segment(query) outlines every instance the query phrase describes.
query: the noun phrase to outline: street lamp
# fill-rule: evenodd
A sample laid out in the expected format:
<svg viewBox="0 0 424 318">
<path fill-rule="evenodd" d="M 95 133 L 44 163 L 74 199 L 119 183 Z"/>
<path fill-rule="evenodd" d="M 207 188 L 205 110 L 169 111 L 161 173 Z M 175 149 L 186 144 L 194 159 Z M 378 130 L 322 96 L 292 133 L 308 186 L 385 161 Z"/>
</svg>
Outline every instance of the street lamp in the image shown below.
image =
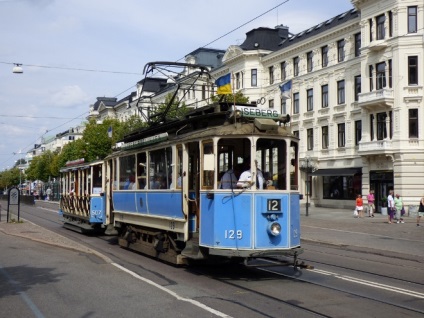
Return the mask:
<svg viewBox="0 0 424 318">
<path fill-rule="evenodd" d="M 315 164 L 313 160 L 310 156 L 305 156 L 301 162 L 300 170 L 306 173 L 305 183 L 306 197 L 306 216 L 310 215 L 309 214 L 309 204 L 310 186 L 311 188 L 309 177 L 310 173 L 314 172 L 315 170 Z"/>
</svg>

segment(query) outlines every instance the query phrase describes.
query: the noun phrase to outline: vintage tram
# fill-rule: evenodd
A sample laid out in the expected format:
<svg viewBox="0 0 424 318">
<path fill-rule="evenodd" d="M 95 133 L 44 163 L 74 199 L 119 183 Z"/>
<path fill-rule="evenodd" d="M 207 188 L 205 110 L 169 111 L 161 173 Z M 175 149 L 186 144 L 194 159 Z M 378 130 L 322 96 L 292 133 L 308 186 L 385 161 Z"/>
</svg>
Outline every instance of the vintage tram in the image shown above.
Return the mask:
<svg viewBox="0 0 424 318">
<path fill-rule="evenodd" d="M 298 189 L 298 138 L 292 134 L 287 124 L 289 117 L 283 116 L 274 110 L 265 110 L 252 105 L 216 102 L 210 105 L 190 110 L 181 118 L 160 122 L 128 135 L 116 145 L 113 153 L 100 162 L 68 166 L 62 170 L 63 192 L 61 209 L 67 225 L 74 227 L 79 225 L 86 229 L 102 226 L 110 233 L 117 231 L 120 245 L 174 264 L 185 264 L 191 261 L 208 260 L 248 260 L 267 257 L 293 256 L 295 266 L 300 252 L 300 195 Z M 223 187 L 221 183 L 222 176 L 227 170 L 241 167 L 250 171 L 252 182 L 241 187 Z M 263 181 L 255 181 L 257 175 L 263 176 Z"/>
</svg>

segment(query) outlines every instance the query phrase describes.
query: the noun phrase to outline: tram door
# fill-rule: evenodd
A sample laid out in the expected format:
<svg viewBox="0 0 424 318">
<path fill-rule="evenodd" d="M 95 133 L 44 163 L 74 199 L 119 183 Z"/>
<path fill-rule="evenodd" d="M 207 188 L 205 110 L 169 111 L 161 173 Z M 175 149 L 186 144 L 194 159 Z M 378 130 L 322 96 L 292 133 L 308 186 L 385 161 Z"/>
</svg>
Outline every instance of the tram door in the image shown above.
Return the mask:
<svg viewBox="0 0 424 318">
<path fill-rule="evenodd" d="M 195 228 L 198 232 L 199 224 L 199 219 L 200 213 L 199 209 L 200 187 L 200 175 L 199 171 L 200 161 L 199 144 L 200 143 L 196 142 L 186 144 L 186 150 L 184 158 L 184 165 L 183 173 L 186 172 L 187 176 L 185 185 L 183 181 L 183 194 L 188 202 L 188 212 L 190 220 L 195 220 Z"/>
</svg>

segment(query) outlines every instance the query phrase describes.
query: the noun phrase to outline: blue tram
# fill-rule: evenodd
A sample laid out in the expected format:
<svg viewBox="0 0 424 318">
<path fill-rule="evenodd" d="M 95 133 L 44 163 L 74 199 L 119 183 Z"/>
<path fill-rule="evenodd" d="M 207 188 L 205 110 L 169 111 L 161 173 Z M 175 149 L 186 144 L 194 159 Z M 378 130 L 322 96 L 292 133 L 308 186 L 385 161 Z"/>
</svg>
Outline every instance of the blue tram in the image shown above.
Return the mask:
<svg viewBox="0 0 424 318">
<path fill-rule="evenodd" d="M 107 178 L 110 183 L 112 202 L 111 221 L 120 234 L 118 244 L 164 260 L 178 264 L 193 260 L 201 260 L 215 258 L 244 259 L 285 255 L 290 252 L 296 254 L 300 245 L 300 220 L 298 182 L 298 140 L 284 124 L 287 120 L 274 111 L 264 111 L 250 105 L 230 105 L 223 103 L 217 103 L 190 112 L 181 120 L 147 128 L 127 137 L 117 145 L 115 152 L 105 159 Z M 227 170 L 245 166 L 254 175 L 262 174 L 262 184 L 254 182 L 241 187 L 221 187 L 221 177 Z"/>
<path fill-rule="evenodd" d="M 294 256 L 293 264 L 297 266 L 297 256 L 300 252 L 300 195 L 298 191 L 299 174 L 298 159 L 299 139 L 292 134 L 287 124 L 290 119 L 273 110 L 260 109 L 254 105 L 218 103 L 193 109 L 180 118 L 168 120 L 163 116 L 148 127 L 128 135 L 115 146 L 112 154 L 99 162 L 70 164 L 62 170 L 63 191 L 60 210 L 67 226 L 87 229 L 102 228 L 109 234 L 118 234 L 119 245 L 174 264 L 185 264 L 191 261 L 210 260 L 230 260 L 243 261 L 265 257 Z M 231 182 L 231 187 L 224 183 L 223 175 L 232 168 L 236 179 L 240 178 L 237 171 L 247 170 L 251 180 L 241 183 Z"/>
</svg>

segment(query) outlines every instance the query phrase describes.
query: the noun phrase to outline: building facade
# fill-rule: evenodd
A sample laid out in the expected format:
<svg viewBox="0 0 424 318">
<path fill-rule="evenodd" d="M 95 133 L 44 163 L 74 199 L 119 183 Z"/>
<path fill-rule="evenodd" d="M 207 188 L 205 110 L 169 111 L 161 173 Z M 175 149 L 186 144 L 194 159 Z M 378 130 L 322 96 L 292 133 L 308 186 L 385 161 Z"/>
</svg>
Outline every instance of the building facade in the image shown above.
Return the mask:
<svg viewBox="0 0 424 318">
<path fill-rule="evenodd" d="M 355 196 L 359 194 L 366 195 L 371 189 L 375 191 L 378 206 L 383 205 L 389 190 L 393 189 L 403 197 L 406 206 L 415 206 L 424 192 L 424 150 L 423 57 L 424 2 L 415 0 L 352 0 L 352 9 L 292 36 L 283 26 L 276 27 L 279 38 L 272 39 L 279 47 L 266 46 L 251 40 L 248 33 L 245 43 L 240 46 L 230 46 L 224 55 L 223 66 L 213 72 L 216 78 L 228 73 L 232 74 L 234 90 L 240 90 L 261 108 L 272 108 L 291 115 L 291 130 L 301 139 L 300 163 L 304 168 L 300 191 L 305 194 L 308 187 L 312 203 L 318 206 L 335 207 L 353 207 Z M 284 83 L 290 83 L 291 90 L 287 99 L 281 90 Z"/>
</svg>

